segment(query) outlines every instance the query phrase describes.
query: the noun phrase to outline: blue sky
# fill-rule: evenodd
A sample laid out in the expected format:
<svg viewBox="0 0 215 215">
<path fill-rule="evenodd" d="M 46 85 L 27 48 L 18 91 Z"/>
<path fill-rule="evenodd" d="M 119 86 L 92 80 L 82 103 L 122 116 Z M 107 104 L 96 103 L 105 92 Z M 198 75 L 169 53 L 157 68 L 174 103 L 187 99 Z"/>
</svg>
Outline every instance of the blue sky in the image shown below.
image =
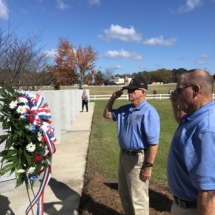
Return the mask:
<svg viewBox="0 0 215 215">
<path fill-rule="evenodd" d="M 6 29 L 9 25 L 21 37 L 31 34 L 34 35 L 42 32 L 40 45 L 44 46 L 43 51 L 47 53 L 47 57 L 53 57 L 57 46 L 59 37 L 66 37 L 75 47 L 90 45 L 97 51 L 99 59 L 97 60 L 95 69 L 99 69 L 104 72 L 106 68 L 113 68 L 116 74 L 130 74 L 135 72 L 156 70 L 160 68 L 173 69 L 183 68 L 187 69 L 200 68 L 205 69 L 214 75 L 215 71 L 215 20 L 214 16 L 215 6 L 215 0 L 0 0 L 0 27 Z"/>
</svg>

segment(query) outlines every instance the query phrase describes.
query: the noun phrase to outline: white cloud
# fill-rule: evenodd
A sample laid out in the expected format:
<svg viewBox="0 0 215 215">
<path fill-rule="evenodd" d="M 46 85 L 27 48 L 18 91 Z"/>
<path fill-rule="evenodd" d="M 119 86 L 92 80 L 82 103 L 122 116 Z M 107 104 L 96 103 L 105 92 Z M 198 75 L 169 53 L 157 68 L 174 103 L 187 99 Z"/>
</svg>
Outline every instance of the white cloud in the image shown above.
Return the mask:
<svg viewBox="0 0 215 215">
<path fill-rule="evenodd" d="M 138 34 L 132 26 L 129 28 L 124 28 L 118 25 L 114 25 L 112 24 L 109 29 L 105 29 L 104 31 L 104 35 L 98 35 L 99 38 L 108 40 L 111 39 L 118 39 L 124 41 L 140 42 L 141 40 L 141 34 Z"/>
<path fill-rule="evenodd" d="M 211 57 L 205 54 L 202 55 L 198 57 L 202 59 L 207 59 Z"/>
<path fill-rule="evenodd" d="M 117 65 L 112 68 L 114 69 L 122 69 L 122 66 L 121 65 Z"/>
<path fill-rule="evenodd" d="M 186 0 L 186 5 L 183 5 L 178 8 L 178 11 L 179 13 L 188 12 L 196 8 L 197 7 L 202 5 L 202 0 Z"/>
<path fill-rule="evenodd" d="M 206 62 L 202 61 L 195 61 L 195 63 L 199 65 L 206 64 Z"/>
<path fill-rule="evenodd" d="M 66 4 L 61 0 L 57 0 L 57 7 L 61 9 L 62 10 L 70 8 L 71 7 L 67 4 Z"/>
<path fill-rule="evenodd" d="M 139 69 L 143 70 L 147 69 L 145 67 L 141 65 L 140 67 L 139 65 Z"/>
<path fill-rule="evenodd" d="M 150 46 L 155 45 L 171 46 L 174 45 L 176 41 L 176 38 L 171 38 L 167 40 L 165 40 L 164 41 L 163 36 L 158 37 L 160 38 L 155 38 L 147 39 L 143 41 L 143 44 L 148 45 L 152 45 Z"/>
<path fill-rule="evenodd" d="M 0 0 L 0 18 L 4 19 L 8 19 L 9 17 L 8 12 L 9 14 L 8 9 L 6 3 L 5 4 L 4 0 Z"/>
<path fill-rule="evenodd" d="M 123 58 L 137 60 L 143 60 L 143 57 L 141 55 L 137 55 L 135 52 L 131 53 L 128 52 L 123 50 L 122 48 L 120 51 L 109 51 L 105 53 L 105 57 L 108 58 L 118 59 Z"/>
<path fill-rule="evenodd" d="M 99 5 L 100 4 L 100 0 L 88 0 L 88 3 L 92 5 Z"/>
<path fill-rule="evenodd" d="M 44 55 L 48 58 L 55 58 L 55 57 L 57 54 L 57 49 L 54 49 L 54 48 L 50 50 L 46 50 L 44 53 Z"/>
</svg>

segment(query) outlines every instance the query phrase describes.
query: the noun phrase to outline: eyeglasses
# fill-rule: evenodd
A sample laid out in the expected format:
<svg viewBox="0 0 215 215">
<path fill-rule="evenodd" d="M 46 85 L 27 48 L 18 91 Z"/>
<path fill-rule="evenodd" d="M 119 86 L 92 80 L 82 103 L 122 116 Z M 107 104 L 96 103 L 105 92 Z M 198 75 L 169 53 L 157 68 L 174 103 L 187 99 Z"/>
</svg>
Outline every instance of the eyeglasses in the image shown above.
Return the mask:
<svg viewBox="0 0 215 215">
<path fill-rule="evenodd" d="M 137 89 L 127 89 L 128 94 L 129 93 L 133 93 L 135 90 L 139 90 Z"/>
<path fill-rule="evenodd" d="M 189 87 L 192 87 L 196 85 L 188 85 L 190 86 L 186 86 L 181 88 L 176 88 L 176 90 L 175 90 L 177 95 L 180 95 L 183 91 L 185 89 Z"/>
<path fill-rule="evenodd" d="M 135 89 L 127 89 L 127 93 L 132 93 L 137 90 L 142 90 L 143 93 L 147 93 L 145 92 L 147 91 L 141 88 L 137 88 Z"/>
</svg>

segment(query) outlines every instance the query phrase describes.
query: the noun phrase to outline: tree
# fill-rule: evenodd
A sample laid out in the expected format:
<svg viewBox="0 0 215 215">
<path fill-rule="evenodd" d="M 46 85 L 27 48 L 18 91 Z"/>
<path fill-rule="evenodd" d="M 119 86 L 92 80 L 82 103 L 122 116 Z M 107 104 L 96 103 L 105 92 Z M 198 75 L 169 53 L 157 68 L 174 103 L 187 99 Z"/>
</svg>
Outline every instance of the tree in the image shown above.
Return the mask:
<svg viewBox="0 0 215 215">
<path fill-rule="evenodd" d="M 161 69 L 159 69 L 156 71 L 151 72 L 151 78 L 152 82 L 161 82 L 166 83 L 170 82 L 171 76 L 171 71 L 169 70 L 167 70 L 163 68 Z"/>
<path fill-rule="evenodd" d="M 82 47 L 80 44 L 78 48 L 77 48 L 72 44 L 65 38 L 59 38 L 59 42 L 57 50 L 57 55 L 55 59 L 56 65 L 54 70 L 54 74 L 59 78 L 61 82 L 69 81 L 73 82 L 71 81 L 77 80 L 77 84 L 78 83 L 80 88 L 81 88 L 88 73 L 93 70 L 95 66 L 95 62 L 98 58 L 98 52 L 94 51 L 94 49 L 89 45 L 85 46 L 87 47 Z"/>
<path fill-rule="evenodd" d="M 104 78 L 101 72 L 102 71 L 98 71 L 94 78 L 94 84 L 98 85 L 102 85 L 104 82 Z"/>
<path fill-rule="evenodd" d="M 126 77 L 124 76 L 128 74 L 115 74 L 115 77 L 123 78 Z"/>
<path fill-rule="evenodd" d="M 113 68 L 106 68 L 104 74 L 103 72 L 103 77 L 105 81 L 108 81 L 113 78 L 114 70 Z"/>
<path fill-rule="evenodd" d="M 132 72 L 131 77 L 140 77 L 144 78 L 147 82 L 147 83 L 151 83 L 151 73 L 146 71 L 141 71 L 143 72 L 133 73 Z"/>
<path fill-rule="evenodd" d="M 172 73 L 171 76 L 172 74 L 171 80 L 172 78 L 172 82 L 177 82 L 179 76 L 183 73 L 189 71 L 183 68 L 178 68 L 180 69 L 174 69 L 173 68 Z"/>
<path fill-rule="evenodd" d="M 94 80 L 94 75 L 95 77 L 96 72 L 92 70 L 93 71 L 91 71 L 85 76 L 84 83 L 86 83 L 90 85 L 92 85 Z"/>
<path fill-rule="evenodd" d="M 41 83 L 36 82 L 34 81 L 39 80 L 34 78 L 38 76 L 37 72 L 42 72 L 40 74 L 40 80 L 46 80 L 42 75 L 47 75 L 44 69 L 47 63 L 47 59 L 45 55 L 41 53 L 42 48 L 37 48 L 40 41 L 41 33 L 32 36 L 28 35 L 20 38 L 16 35 L 15 31 L 10 32 L 2 29 L 0 29 L 0 78 L 1 86 L 5 81 L 14 87 L 24 89 L 29 87 L 29 86 L 33 87 Z"/>
</svg>

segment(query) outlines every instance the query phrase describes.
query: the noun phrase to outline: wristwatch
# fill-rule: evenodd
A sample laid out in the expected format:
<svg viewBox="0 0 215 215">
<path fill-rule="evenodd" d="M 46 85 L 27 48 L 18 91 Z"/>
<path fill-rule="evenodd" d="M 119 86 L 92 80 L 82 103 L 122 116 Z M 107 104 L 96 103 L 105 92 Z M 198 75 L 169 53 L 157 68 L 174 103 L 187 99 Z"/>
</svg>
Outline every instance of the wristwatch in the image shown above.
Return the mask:
<svg viewBox="0 0 215 215">
<path fill-rule="evenodd" d="M 145 165 L 147 167 L 152 167 L 154 165 L 152 163 L 148 162 L 146 162 Z"/>
</svg>

